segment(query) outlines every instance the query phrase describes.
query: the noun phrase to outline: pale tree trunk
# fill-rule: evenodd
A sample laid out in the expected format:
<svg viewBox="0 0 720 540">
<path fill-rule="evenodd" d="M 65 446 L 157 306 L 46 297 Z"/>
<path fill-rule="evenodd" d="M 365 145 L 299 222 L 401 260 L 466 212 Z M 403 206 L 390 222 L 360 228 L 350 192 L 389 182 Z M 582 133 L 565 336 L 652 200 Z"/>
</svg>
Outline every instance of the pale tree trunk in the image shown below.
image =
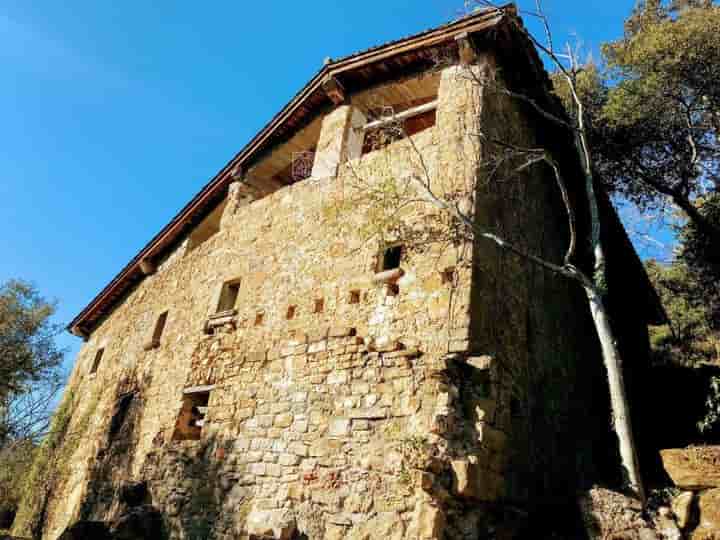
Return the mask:
<svg viewBox="0 0 720 540">
<path fill-rule="evenodd" d="M 620 354 L 614 336 L 603 300 L 595 287 L 588 283 L 583 286 L 586 294 L 600 344 L 604 363 L 607 373 L 611 407 L 613 414 L 613 426 L 618 438 L 620 455 L 625 474 L 624 480 L 632 491 L 644 502 L 646 501 L 636 449 Z"/>
<path fill-rule="evenodd" d="M 568 73 L 564 72 L 577 107 L 577 128 L 574 133 L 575 146 L 582 163 L 591 228 L 590 239 L 594 260 L 592 280 L 587 280 L 584 275 L 579 276 L 587 297 L 589 306 L 601 346 L 602 355 L 607 374 L 614 429 L 618 437 L 621 462 L 624 469 L 626 486 L 645 504 L 646 500 L 637 454 L 620 354 L 617 343 L 602 296 L 607 287 L 606 260 L 601 234 L 600 214 L 595 189 L 592 160 L 587 139 L 583 104 L 576 91 L 574 78 Z"/>
</svg>

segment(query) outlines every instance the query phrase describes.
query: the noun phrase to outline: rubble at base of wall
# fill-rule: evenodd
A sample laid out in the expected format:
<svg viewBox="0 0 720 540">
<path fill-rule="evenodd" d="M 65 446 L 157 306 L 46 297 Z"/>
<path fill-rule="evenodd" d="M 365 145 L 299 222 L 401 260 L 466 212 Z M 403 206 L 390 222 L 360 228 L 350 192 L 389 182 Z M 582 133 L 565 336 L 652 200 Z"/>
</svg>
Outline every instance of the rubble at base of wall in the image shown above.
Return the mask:
<svg viewBox="0 0 720 540">
<path fill-rule="evenodd" d="M 641 501 L 618 492 L 603 488 L 596 487 L 580 495 L 579 503 L 587 535 L 590 540 L 610 539 L 639 540 L 682 540 L 682 535 L 670 507 L 661 507 L 651 512 L 644 510 Z"/>
</svg>

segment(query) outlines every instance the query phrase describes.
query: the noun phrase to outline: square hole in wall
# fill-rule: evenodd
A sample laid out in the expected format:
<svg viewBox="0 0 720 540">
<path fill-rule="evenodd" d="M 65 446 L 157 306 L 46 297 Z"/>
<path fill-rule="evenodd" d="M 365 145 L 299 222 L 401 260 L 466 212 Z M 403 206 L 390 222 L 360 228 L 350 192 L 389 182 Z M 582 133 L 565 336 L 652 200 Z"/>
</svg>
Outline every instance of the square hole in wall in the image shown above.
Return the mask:
<svg viewBox="0 0 720 540">
<path fill-rule="evenodd" d="M 358 290 L 352 290 L 350 291 L 349 300 L 349 304 L 359 304 L 360 302 L 361 296 L 361 292 Z"/>
<path fill-rule="evenodd" d="M 200 440 L 207 413 L 211 387 L 200 387 L 196 389 L 188 389 L 184 391 L 181 409 L 177 419 L 172 439 L 175 440 Z"/>
<path fill-rule="evenodd" d="M 264 318 L 264 312 L 259 312 L 255 314 L 254 326 L 260 326 L 263 324 Z"/>
<path fill-rule="evenodd" d="M 403 251 L 403 247 L 400 243 L 399 245 L 390 246 L 385 249 L 379 262 L 380 264 L 378 271 L 380 272 L 398 268 L 400 267 Z"/>
<path fill-rule="evenodd" d="M 99 348 L 96 353 L 91 366 L 90 374 L 94 374 L 97 370 L 104 354 L 104 348 Z"/>
<path fill-rule="evenodd" d="M 238 298 L 240 287 L 240 279 L 228 281 L 223 284 L 221 292 L 216 311 L 218 313 L 229 311 L 234 309 Z"/>
<path fill-rule="evenodd" d="M 286 316 L 286 320 L 290 320 L 294 318 L 296 314 L 296 307 L 295 305 L 291 305 L 287 307 Z"/>
<path fill-rule="evenodd" d="M 160 345 L 160 341 L 166 325 L 168 314 L 168 310 L 159 315 L 154 327 L 152 336 L 151 338 L 150 347 L 157 347 Z"/>
<path fill-rule="evenodd" d="M 316 313 L 322 313 L 324 310 L 324 299 L 320 298 L 322 299 L 317 299 L 314 301 L 314 305 L 313 312 Z"/>
<path fill-rule="evenodd" d="M 453 284 L 455 280 L 456 271 L 455 267 L 448 267 L 441 271 L 441 278 L 442 284 Z"/>
</svg>

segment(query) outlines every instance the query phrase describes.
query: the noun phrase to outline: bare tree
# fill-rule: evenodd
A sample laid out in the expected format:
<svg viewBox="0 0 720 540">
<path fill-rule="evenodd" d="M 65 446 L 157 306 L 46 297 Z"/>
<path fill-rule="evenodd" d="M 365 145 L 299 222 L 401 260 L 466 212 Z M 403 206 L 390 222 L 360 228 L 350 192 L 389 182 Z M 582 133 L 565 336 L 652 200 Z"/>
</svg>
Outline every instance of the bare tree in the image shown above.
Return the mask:
<svg viewBox="0 0 720 540">
<path fill-rule="evenodd" d="M 551 109 L 525 93 L 515 91 L 492 74 L 459 61 L 459 74 L 477 88 L 487 89 L 523 103 L 546 121 L 564 130 L 572 139 L 580 166 L 578 178 L 564 179 L 562 168 L 549 149 L 542 147 L 527 147 L 493 137 L 477 125 L 467 127 L 465 135 L 469 142 L 495 147 L 495 158 L 484 163 L 486 180 L 502 181 L 501 176 L 522 172 L 543 165 L 549 168 L 558 188 L 566 214 L 569 239 L 566 251 L 561 261 L 548 260 L 507 239 L 502 233 L 479 225 L 472 215 L 472 205 L 457 192 L 439 190 L 420 149 L 416 146 L 415 139 L 407 136 L 402 115 L 396 114 L 389 107 L 376 107 L 366 112 L 366 116 L 376 115 L 372 125 L 381 125 L 379 146 L 403 138 L 413 154 L 411 172 L 399 179 L 391 175 L 378 183 L 365 182 L 360 172 L 349 162 L 357 188 L 370 203 L 365 210 L 373 213 L 368 221 L 374 233 L 381 234 L 390 225 L 398 228 L 398 218 L 406 206 L 421 203 L 430 204 L 446 217 L 449 230 L 471 239 L 483 239 L 493 243 L 501 249 L 579 285 L 584 291 L 599 341 L 608 379 L 614 427 L 618 440 L 626 487 L 644 502 L 645 496 L 634 439 L 620 353 L 610 321 L 605 299 L 607 291 L 605 250 L 601 238 L 601 212 L 596 193 L 592 156 L 583 115 L 583 104 L 577 92 L 578 65 L 575 54 L 569 47 L 565 53 L 558 53 L 553 49 L 551 29 L 538 0 L 534 11 L 528 13 L 540 21 L 545 32 L 546 42 L 542 42 L 529 33 L 515 13 L 514 7 L 498 7 L 483 0 L 476 0 L 475 4 L 496 12 L 548 58 L 561 75 L 575 102 L 578 113 L 575 121 L 558 109 Z M 579 243 L 585 242 L 592 257 L 592 272 L 583 271 L 575 262 Z M 589 231 L 582 237 L 578 236 L 578 203 L 589 216 Z M 568 189 L 571 181 L 573 186 L 582 186 L 582 199 L 573 201 Z M 401 234 L 412 234 L 417 231 L 410 230 Z"/>
</svg>

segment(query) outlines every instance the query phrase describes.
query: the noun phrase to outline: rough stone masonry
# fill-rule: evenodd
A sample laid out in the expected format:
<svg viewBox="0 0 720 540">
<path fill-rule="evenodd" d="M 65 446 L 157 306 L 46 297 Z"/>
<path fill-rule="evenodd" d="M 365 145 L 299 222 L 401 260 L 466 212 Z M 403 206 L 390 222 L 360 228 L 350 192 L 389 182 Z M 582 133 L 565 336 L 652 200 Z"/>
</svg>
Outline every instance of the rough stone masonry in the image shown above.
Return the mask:
<svg viewBox="0 0 720 540">
<path fill-rule="evenodd" d="M 44 505 L 42 538 L 54 539 L 77 520 L 112 521 L 121 509 L 119 495 L 129 484 L 146 486 L 146 502 L 160 512 L 169 538 L 396 539 L 475 538 L 522 522 L 507 511 L 540 500 L 560 500 L 603 473 L 602 464 L 614 460 L 602 367 L 581 292 L 566 282 L 479 239 L 457 234 L 456 226 L 431 205 L 408 196 L 406 204 L 393 206 L 397 222 L 385 221 L 388 187 L 417 174 L 471 213 L 473 219 L 546 258 L 560 259 L 567 241 L 566 217 L 551 177 L 540 166 L 506 182 L 491 175 L 489 147 L 472 134 L 479 131 L 520 144 L 543 144 L 550 130 L 523 105 L 468 76 L 523 79 L 532 87 L 540 67 L 501 16 L 481 12 L 449 25 L 330 63 L 73 322 L 73 331 L 85 338 L 65 394 L 72 413 L 64 444 L 68 456 Z M 644 275 L 628 273 L 624 334 L 643 337 L 647 314 Z M 373 146 L 367 139 L 388 115 L 402 117 L 407 134 Z M 625 241 L 613 243 L 610 258 L 636 257 Z M 15 534 L 26 533 L 27 523 L 15 523 Z"/>
</svg>

